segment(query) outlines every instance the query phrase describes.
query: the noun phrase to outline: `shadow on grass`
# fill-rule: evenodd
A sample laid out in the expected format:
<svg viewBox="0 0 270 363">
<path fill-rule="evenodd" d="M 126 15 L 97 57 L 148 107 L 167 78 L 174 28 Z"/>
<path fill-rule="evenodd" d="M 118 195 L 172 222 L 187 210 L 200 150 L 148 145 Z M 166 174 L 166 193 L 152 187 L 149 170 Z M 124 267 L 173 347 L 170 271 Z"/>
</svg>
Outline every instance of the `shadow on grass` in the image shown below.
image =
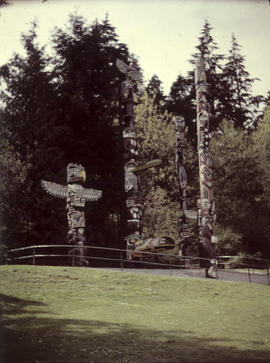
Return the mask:
<svg viewBox="0 0 270 363">
<path fill-rule="evenodd" d="M 36 307 L 45 306 L 43 303 L 29 300 L 25 300 L 21 299 L 15 297 L 2 294 L 0 294 L 0 313 L 4 313 L 10 315 L 17 315 L 25 313 L 27 307 L 31 307 L 36 306 Z M 35 311 L 31 310 L 31 314 Z"/>
<path fill-rule="evenodd" d="M 13 315 L 11 319 L 6 318 L 1 321 L 1 330 L 0 343 L 2 347 L 0 354 L 0 361 L 4 363 L 87 363 L 95 362 L 100 363 L 119 362 L 162 363 L 197 362 L 269 362 L 270 351 L 260 349 L 243 351 L 230 347 L 229 341 L 196 337 L 192 331 L 188 331 L 183 328 L 177 331 L 160 331 L 142 328 L 128 324 L 118 324 L 89 320 L 59 319 L 34 317 L 31 310 L 31 315 L 26 317 L 22 314 L 29 314 L 28 307 L 37 307 L 35 313 L 44 313 L 44 303 L 24 300 L 1 294 L 0 298 L 3 303 L 5 314 Z M 38 306 L 43 308 L 39 310 Z"/>
</svg>

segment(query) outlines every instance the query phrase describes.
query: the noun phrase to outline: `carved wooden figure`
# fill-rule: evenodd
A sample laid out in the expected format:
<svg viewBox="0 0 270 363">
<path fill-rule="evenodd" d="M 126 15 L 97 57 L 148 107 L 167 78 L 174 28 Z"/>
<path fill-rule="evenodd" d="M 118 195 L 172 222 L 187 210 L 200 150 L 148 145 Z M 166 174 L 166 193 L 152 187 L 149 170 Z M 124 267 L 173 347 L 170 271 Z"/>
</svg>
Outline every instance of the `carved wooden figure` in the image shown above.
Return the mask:
<svg viewBox="0 0 270 363">
<path fill-rule="evenodd" d="M 83 188 L 82 184 L 86 181 L 86 174 L 83 165 L 70 163 L 67 167 L 67 185 L 62 185 L 52 182 L 42 180 L 41 184 L 45 191 L 50 194 L 59 198 L 66 199 L 68 229 L 67 240 L 68 244 L 75 246 L 70 252 L 79 256 L 76 260 L 78 265 L 88 264 L 84 256 L 84 249 L 85 239 L 84 235 L 85 225 L 85 217 L 84 212 L 85 202 L 88 201 L 92 202 L 100 199 L 103 193 L 99 190 Z"/>
<path fill-rule="evenodd" d="M 184 166 L 184 159 L 185 137 L 185 121 L 183 117 L 179 116 L 174 116 L 173 120 L 176 130 L 176 149 L 175 160 L 178 178 L 179 180 L 179 199 L 180 207 L 184 214 L 179 218 L 179 233 L 178 231 L 179 239 L 179 249 L 181 254 L 185 255 L 188 248 L 188 240 L 190 236 L 190 232 L 189 221 L 190 214 L 187 208 L 187 177 L 186 172 Z"/>
<path fill-rule="evenodd" d="M 141 73 L 137 71 L 132 64 L 128 65 L 119 59 L 116 60 L 116 65 L 119 70 L 126 75 L 126 80 L 121 83 L 120 96 L 120 120 L 122 132 L 123 144 L 124 175 L 125 181 L 126 205 L 126 214 L 125 239 L 127 243 L 127 250 L 129 245 L 133 246 L 140 237 L 142 230 L 142 225 L 141 221 L 142 213 L 142 206 L 139 191 L 139 183 L 138 176 L 134 171 L 137 165 L 138 153 L 134 123 L 134 84 L 142 78 Z"/>
<path fill-rule="evenodd" d="M 213 233 L 215 221 L 215 216 L 213 194 L 213 181 L 211 161 L 211 157 L 209 147 L 209 114 L 206 94 L 207 96 L 207 87 L 205 67 L 206 66 L 204 58 L 198 58 L 196 62 L 195 75 L 196 96 L 197 110 L 197 132 L 198 148 L 199 170 L 200 192 L 199 224 L 200 228 L 200 242 L 199 249 L 201 258 L 211 259 L 211 261 L 205 260 L 201 260 L 201 266 L 206 267 L 206 277 L 215 277 L 215 273 L 213 271 L 216 265 L 215 254 L 215 248 L 211 240 Z"/>
<path fill-rule="evenodd" d="M 142 229 L 142 204 L 140 196 L 139 179 L 138 173 L 148 168 L 154 167 L 161 164 L 161 160 L 158 159 L 150 161 L 143 165 L 138 166 L 138 151 L 134 121 L 135 121 L 134 106 L 134 86 L 142 77 L 141 73 L 131 64 L 129 66 L 117 58 L 116 65 L 119 70 L 126 75 L 126 80 L 122 82 L 120 92 L 120 122 L 122 131 L 123 147 L 124 172 L 126 200 L 126 223 L 125 238 L 127 245 L 126 247 L 128 251 L 133 249 L 136 241 L 141 239 Z"/>
</svg>

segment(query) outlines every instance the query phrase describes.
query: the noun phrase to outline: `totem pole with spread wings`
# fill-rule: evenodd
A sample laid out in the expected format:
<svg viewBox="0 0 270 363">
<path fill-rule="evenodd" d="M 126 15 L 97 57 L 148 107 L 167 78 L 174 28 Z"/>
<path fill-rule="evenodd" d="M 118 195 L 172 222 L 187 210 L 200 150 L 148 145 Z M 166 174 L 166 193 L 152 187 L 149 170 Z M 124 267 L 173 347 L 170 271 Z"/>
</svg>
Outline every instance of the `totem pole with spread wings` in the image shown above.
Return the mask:
<svg viewBox="0 0 270 363">
<path fill-rule="evenodd" d="M 67 167 L 67 185 L 62 185 L 52 182 L 42 180 L 41 184 L 47 193 L 58 198 L 66 199 L 68 230 L 67 240 L 68 244 L 79 247 L 73 249 L 74 254 L 79 254 L 78 265 L 88 264 L 84 257 L 83 248 L 85 241 L 84 231 L 85 229 L 85 220 L 84 209 L 86 201 L 94 202 L 100 199 L 102 195 L 102 191 L 93 189 L 84 188 L 82 185 L 86 180 L 86 174 L 83 165 L 70 163 Z"/>
</svg>

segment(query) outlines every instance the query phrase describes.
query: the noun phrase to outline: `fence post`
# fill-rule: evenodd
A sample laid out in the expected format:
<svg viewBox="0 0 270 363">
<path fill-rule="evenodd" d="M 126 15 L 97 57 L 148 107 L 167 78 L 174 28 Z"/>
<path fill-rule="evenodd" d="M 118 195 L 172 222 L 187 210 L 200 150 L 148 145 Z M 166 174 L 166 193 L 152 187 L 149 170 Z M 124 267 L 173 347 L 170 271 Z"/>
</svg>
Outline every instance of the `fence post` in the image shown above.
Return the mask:
<svg viewBox="0 0 270 363">
<path fill-rule="evenodd" d="M 219 276 L 218 271 L 219 273 L 218 266 L 218 260 L 216 260 L 216 279 L 219 279 Z"/>
<path fill-rule="evenodd" d="M 250 266 L 248 266 L 248 274 L 249 282 L 251 282 L 250 270 Z"/>
<path fill-rule="evenodd" d="M 10 264 L 8 263 L 9 259 L 9 252 L 7 249 L 5 257 L 5 261 L 4 264 L 6 265 Z"/>
<path fill-rule="evenodd" d="M 171 257 L 173 256 L 169 255 L 170 263 L 170 276 L 172 276 L 172 261 Z"/>
<path fill-rule="evenodd" d="M 252 257 L 252 262 L 253 272 L 253 276 L 255 273 L 255 261 Z"/>
<path fill-rule="evenodd" d="M 268 283 L 270 286 L 270 282 L 269 269 L 269 264 L 267 261 L 267 271 Z"/>
<path fill-rule="evenodd" d="M 72 250 L 72 267 L 74 267 L 75 263 L 75 259 L 74 248 Z"/>
<path fill-rule="evenodd" d="M 35 265 L 35 248 L 33 248 L 33 259 L 32 264 Z"/>
<path fill-rule="evenodd" d="M 121 271 L 123 271 L 123 258 L 122 249 L 120 252 L 120 261 L 121 267 Z"/>
</svg>

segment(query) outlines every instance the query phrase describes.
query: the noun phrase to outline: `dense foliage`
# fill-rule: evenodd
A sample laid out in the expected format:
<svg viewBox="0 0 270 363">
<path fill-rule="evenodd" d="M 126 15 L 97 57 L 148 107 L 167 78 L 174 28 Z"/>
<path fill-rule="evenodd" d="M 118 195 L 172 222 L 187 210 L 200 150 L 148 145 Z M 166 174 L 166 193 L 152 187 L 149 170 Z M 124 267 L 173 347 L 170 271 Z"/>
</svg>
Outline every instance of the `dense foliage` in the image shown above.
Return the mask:
<svg viewBox="0 0 270 363">
<path fill-rule="evenodd" d="M 64 201 L 47 195 L 41 188 L 39 180 L 44 179 L 62 184 L 66 184 L 66 167 L 69 162 L 80 163 L 85 166 L 88 178 L 85 186 L 103 190 L 103 199 L 86 207 L 87 228 L 86 233 L 87 243 L 121 247 L 121 218 L 124 200 L 121 137 L 118 119 L 118 89 L 124 77 L 114 65 L 117 57 L 128 63 L 132 58 L 126 45 L 120 43 L 113 27 L 107 19 L 88 25 L 82 17 L 72 15 L 66 29 L 56 29 L 52 37 L 54 53 L 48 56 L 45 48 L 40 47 L 37 41 L 37 24 L 33 24 L 28 34 L 21 36 L 26 55 L 14 55 L 9 62 L 0 68 L 1 85 L 0 136 L 1 155 L 0 160 L 1 173 L 0 196 L 1 211 L 0 228 L 1 240 L 10 248 L 29 244 L 48 243 L 66 243 L 66 214 Z M 212 27 L 206 22 L 199 38 L 199 44 L 191 59 L 192 69 L 186 77 L 180 74 L 172 85 L 169 97 L 164 96 L 162 84 L 157 75 L 153 75 L 147 86 L 144 94 L 140 94 L 136 108 L 136 123 L 139 148 L 139 164 L 158 158 L 162 160 L 162 166 L 140 173 L 140 179 L 144 208 L 144 232 L 146 236 L 168 235 L 179 241 L 178 220 L 182 213 L 179 207 L 179 193 L 175 162 L 176 133 L 172 115 L 182 115 L 186 122 L 186 142 L 184 159 L 188 180 L 188 209 L 194 210 L 199 191 L 198 176 L 194 74 L 194 61 L 199 54 L 204 56 L 207 62 L 208 99 L 211 117 L 213 167 L 215 184 L 215 200 L 218 224 L 215 232 L 219 238 L 218 252 L 222 254 L 253 253 L 259 252 L 270 256 L 268 219 L 270 204 L 269 170 L 270 150 L 270 107 L 264 109 L 264 119 L 258 118 L 263 97 L 252 95 L 252 79 L 246 70 L 236 37 L 232 36 L 232 47 L 228 57 L 217 53 L 218 47 L 211 34 Z"/>
<path fill-rule="evenodd" d="M 58 28 L 53 35 L 54 55 L 48 58 L 44 48 L 40 48 L 37 42 L 37 27 L 34 23 L 29 33 L 22 37 L 26 56 L 15 55 L 7 64 L 1 67 L 0 73 L 3 86 L 1 97 L 3 107 L 1 115 L 1 152 L 2 180 L 1 200 L 2 218 L 2 238 L 10 247 L 23 244 L 44 243 L 65 243 L 65 202 L 46 195 L 39 184 L 41 179 L 52 181 L 62 184 L 66 184 L 66 167 L 69 162 L 77 162 L 85 166 L 88 177 L 86 186 L 101 189 L 104 196 L 101 201 L 86 209 L 88 224 L 87 237 L 93 244 L 105 241 L 109 243 L 117 243 L 117 225 L 120 213 L 121 177 L 121 156 L 119 144 L 119 133 L 115 121 L 118 112 L 116 91 L 121 81 L 115 62 L 118 57 L 128 62 L 128 51 L 126 46 L 118 42 L 114 29 L 107 20 L 88 26 L 82 18 L 71 16 L 68 28 L 64 30 Z"/>
<path fill-rule="evenodd" d="M 251 136 L 240 129 L 235 129 L 231 123 L 223 122 L 221 126 L 222 130 L 212 140 L 211 146 L 213 161 L 213 166 L 215 185 L 215 197 L 217 218 L 219 226 L 217 231 L 220 235 L 220 247 L 224 254 L 224 245 L 229 242 L 230 246 L 227 250 L 235 253 L 242 252 L 254 253 L 258 251 L 267 252 L 267 246 L 269 246 L 269 229 L 266 216 L 269 214 L 269 208 L 264 197 L 264 192 L 263 181 L 265 177 L 265 172 L 260 166 L 257 152 L 255 146 L 258 147 L 254 142 L 255 135 Z M 224 235 L 227 235 L 227 241 L 224 240 Z"/>
<path fill-rule="evenodd" d="M 186 77 L 180 74 L 177 79 L 172 85 L 168 101 L 168 110 L 176 114 L 181 115 L 185 118 L 188 128 L 188 135 L 193 145 L 196 145 L 196 126 L 195 122 L 196 118 L 195 102 L 194 71 L 194 66 L 198 56 L 203 56 L 206 61 L 206 74 L 208 89 L 208 94 L 207 98 L 211 117 L 210 128 L 211 132 L 217 130 L 222 121 L 226 119 L 233 123 L 235 127 L 250 129 L 256 128 L 257 123 L 261 116 L 261 105 L 267 100 L 260 95 L 252 96 L 252 84 L 259 79 L 251 78 L 245 67 L 245 57 L 240 54 L 241 47 L 238 43 L 235 35 L 232 35 L 232 44 L 228 56 L 218 53 L 218 46 L 212 35 L 212 28 L 207 20 L 206 20 L 199 38 L 199 43 L 190 61 L 193 66 L 191 70 Z"/>
<path fill-rule="evenodd" d="M 139 152 L 140 164 L 155 159 L 162 159 L 162 165 L 156 169 L 149 169 L 140 174 L 140 181 L 144 203 L 144 232 L 146 236 L 164 235 L 168 235 L 177 239 L 178 237 L 178 220 L 180 211 L 179 209 L 177 188 L 178 182 L 175 171 L 175 165 L 174 161 L 175 155 L 175 135 L 174 124 L 171 122 L 172 116 L 166 112 L 160 114 L 158 105 L 155 99 L 150 97 L 146 93 L 142 96 L 140 104 L 136 107 L 136 119 L 137 135 L 139 147 Z"/>
</svg>

